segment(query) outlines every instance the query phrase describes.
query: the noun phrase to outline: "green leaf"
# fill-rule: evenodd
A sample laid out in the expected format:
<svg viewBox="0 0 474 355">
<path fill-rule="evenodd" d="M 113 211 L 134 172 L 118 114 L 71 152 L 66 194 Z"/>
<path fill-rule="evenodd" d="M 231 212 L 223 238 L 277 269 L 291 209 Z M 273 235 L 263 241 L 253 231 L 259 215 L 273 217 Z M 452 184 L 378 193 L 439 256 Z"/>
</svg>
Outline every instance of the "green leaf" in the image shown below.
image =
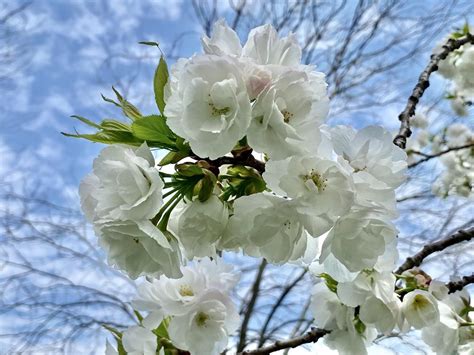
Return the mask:
<svg viewBox="0 0 474 355">
<path fill-rule="evenodd" d="M 466 35 L 469 33 L 469 25 L 467 21 L 466 21 L 463 27 L 462 32 L 465 36 Z"/>
<path fill-rule="evenodd" d="M 75 118 L 88 125 L 95 128 L 101 129 L 101 126 L 90 120 L 80 116 L 76 115 L 73 115 L 70 117 Z"/>
<path fill-rule="evenodd" d="M 123 97 L 112 85 L 112 88 L 119 102 L 123 112 L 125 116 L 131 119 L 131 120 L 135 120 L 141 117 L 142 117 L 142 115 L 138 109 L 135 106 L 125 99 Z"/>
<path fill-rule="evenodd" d="M 122 122 L 116 120 L 106 119 L 101 122 L 101 123 L 99 127 L 104 130 L 116 131 L 131 132 L 132 132 L 131 127 L 128 125 Z"/>
<path fill-rule="evenodd" d="M 171 146 L 175 146 L 174 135 L 167 125 L 165 120 L 162 116 L 154 115 L 142 117 L 134 121 L 132 125 L 132 131 L 135 137 L 147 141 L 154 142 L 158 142 L 167 145 Z"/>
<path fill-rule="evenodd" d="M 76 138 L 82 138 L 94 142 L 108 144 L 115 144 L 119 143 L 137 146 L 141 145 L 144 142 L 134 137 L 132 133 L 128 132 L 116 131 L 102 131 L 92 134 L 83 134 L 75 133 L 77 134 L 72 134 L 61 132 L 64 136 Z"/>
<path fill-rule="evenodd" d="M 163 116 L 164 113 L 165 106 L 164 95 L 164 88 L 168 80 L 169 75 L 167 65 L 165 60 L 163 56 L 161 56 L 157 67 L 155 72 L 154 79 L 154 86 L 155 100 L 158 108 Z"/>
<path fill-rule="evenodd" d="M 121 107 L 121 105 L 115 101 L 111 99 L 106 97 L 102 94 L 101 95 L 102 99 L 107 102 L 110 103 L 111 103 L 118 107 Z"/>
<path fill-rule="evenodd" d="M 139 43 L 139 44 L 151 46 L 155 46 L 159 48 L 159 43 L 158 42 L 150 41 L 141 41 L 137 43 Z"/>
</svg>

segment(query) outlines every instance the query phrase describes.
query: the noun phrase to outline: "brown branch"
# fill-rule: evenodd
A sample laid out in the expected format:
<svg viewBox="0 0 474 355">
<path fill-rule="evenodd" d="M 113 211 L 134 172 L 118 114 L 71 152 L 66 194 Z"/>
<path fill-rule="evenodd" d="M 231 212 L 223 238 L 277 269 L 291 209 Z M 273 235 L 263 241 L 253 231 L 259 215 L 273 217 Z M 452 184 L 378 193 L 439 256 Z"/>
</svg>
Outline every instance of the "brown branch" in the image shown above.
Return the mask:
<svg viewBox="0 0 474 355">
<path fill-rule="evenodd" d="M 469 229 L 464 230 L 460 230 L 448 237 L 434 242 L 426 245 L 415 255 L 407 258 L 403 264 L 395 271 L 396 274 L 400 274 L 407 270 L 420 265 L 426 257 L 432 254 L 443 250 L 451 246 L 462 242 L 471 240 L 474 236 L 474 227 Z"/>
<path fill-rule="evenodd" d="M 322 329 L 313 328 L 304 335 L 287 340 L 283 341 L 278 341 L 271 345 L 257 349 L 253 350 L 249 350 L 242 352 L 238 353 L 238 355 L 266 355 L 276 351 L 290 348 L 294 348 L 307 343 L 313 343 L 317 341 L 324 336 L 330 332 Z"/>
<path fill-rule="evenodd" d="M 451 38 L 442 46 L 442 50 L 436 54 L 432 54 L 430 61 L 419 77 L 418 81 L 414 88 L 410 97 L 409 98 L 405 108 L 399 115 L 400 127 L 398 135 L 394 138 L 393 143 L 403 149 L 405 150 L 407 138 L 411 136 L 410 119 L 415 114 L 416 106 L 426 90 L 430 85 L 429 78 L 432 73 L 438 70 L 438 66 L 439 62 L 445 59 L 451 53 L 465 44 L 469 43 L 474 44 L 474 36 L 469 33 L 466 36 L 458 39 Z"/>
<path fill-rule="evenodd" d="M 430 155 L 415 151 L 412 153 L 422 155 L 424 158 L 417 161 L 413 163 L 408 165 L 408 168 L 412 168 L 420 164 L 430 160 L 441 156 L 453 151 L 456 151 L 465 149 L 474 148 L 474 143 L 471 142 L 471 143 L 461 146 L 456 147 L 452 147 L 442 151 L 435 154 Z"/>
<path fill-rule="evenodd" d="M 214 160 L 204 159 L 204 160 L 208 161 L 211 165 L 219 167 L 220 166 L 229 164 L 230 165 L 242 165 L 254 168 L 260 173 L 263 173 L 265 170 L 265 163 L 258 160 L 252 155 L 247 156 L 229 157 L 224 156 Z"/>
<path fill-rule="evenodd" d="M 453 293 L 456 291 L 463 289 L 466 285 L 474 283 L 474 273 L 470 275 L 462 277 L 462 279 L 458 281 L 449 282 L 449 283 L 445 285 L 449 288 L 449 293 Z"/>
<path fill-rule="evenodd" d="M 267 260 L 263 259 L 258 269 L 255 281 L 252 287 L 251 294 L 251 298 L 246 309 L 244 317 L 239 334 L 239 341 L 237 347 L 237 352 L 241 352 L 245 348 L 246 344 L 246 338 L 248 325 L 255 305 L 259 294 L 263 273 L 267 264 Z"/>
<path fill-rule="evenodd" d="M 260 337 L 259 341 L 258 346 L 259 347 L 263 346 L 266 340 L 265 334 L 272 319 L 276 312 L 292 289 L 301 281 L 306 274 L 307 270 L 303 270 L 294 281 L 284 288 L 283 291 L 278 299 L 272 307 L 260 332 Z"/>
</svg>

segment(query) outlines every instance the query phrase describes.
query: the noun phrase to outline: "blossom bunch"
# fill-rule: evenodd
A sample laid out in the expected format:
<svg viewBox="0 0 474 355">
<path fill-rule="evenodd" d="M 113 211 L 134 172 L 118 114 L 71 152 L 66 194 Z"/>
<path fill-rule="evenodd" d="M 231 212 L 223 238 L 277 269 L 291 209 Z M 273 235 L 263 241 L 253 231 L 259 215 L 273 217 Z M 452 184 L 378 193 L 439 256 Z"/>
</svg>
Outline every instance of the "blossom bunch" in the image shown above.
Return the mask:
<svg viewBox="0 0 474 355">
<path fill-rule="evenodd" d="M 370 126 L 357 130 L 348 126 L 330 126 L 325 123 L 329 110 L 329 102 L 324 74 L 301 62 L 301 49 L 294 35 L 281 38 L 273 27 L 266 25 L 253 29 L 244 45 L 224 21 L 217 21 L 211 37 L 202 38 L 203 53 L 180 59 L 169 70 L 162 56 L 155 73 L 154 84 L 156 104 L 161 114 L 144 115 L 115 89 L 116 100 L 103 98 L 121 108 L 130 123 L 106 119 L 99 124 L 82 117 L 75 117 L 95 129 L 96 133 L 71 135 L 108 145 L 94 161 L 93 170 L 80 185 L 82 210 L 93 226 L 110 264 L 128 274 L 131 278 L 146 277 L 133 304 L 137 310 L 149 312 L 138 324 L 122 333 L 115 331 L 119 352 L 135 354 L 181 349 L 196 354 L 218 354 L 225 350 L 230 335 L 237 329 L 239 317 L 229 295 L 239 277 L 219 260 L 223 252 L 240 252 L 279 265 L 289 262 L 306 265 L 323 282 L 315 285 L 312 307 L 316 326 L 329 331 L 325 341 L 341 353 L 366 353 L 366 347 L 379 334 L 387 334 L 396 328 L 404 331 L 408 325 L 421 328 L 418 301 L 432 304 L 428 318 L 440 310 L 432 297 L 410 284 L 410 294 L 401 294 L 393 270 L 398 257 L 396 245 L 397 230 L 392 221 L 398 216 L 394 191 L 406 180 L 407 157 L 404 151 L 392 143 L 392 135 L 381 127 Z M 154 147 L 168 152 L 157 162 L 152 152 Z"/>
<path fill-rule="evenodd" d="M 434 280 L 418 268 L 407 270 L 401 275 L 394 275 L 392 272 L 396 258 L 388 252 L 379 258 L 374 268 L 365 270 L 359 273 L 350 273 L 333 263 L 323 268 L 315 262 L 310 267 L 312 273 L 322 278 L 323 282 L 317 283 L 314 287 L 312 293 L 311 311 L 314 317 L 314 322 L 317 327 L 331 331 L 323 339 L 326 345 L 342 354 L 367 354 L 367 348 L 378 335 L 404 334 L 413 329 L 421 330 L 422 339 L 436 354 L 471 353 L 474 342 L 472 317 L 474 309 L 469 294 L 466 290 L 450 293 L 444 283 Z M 330 275 L 322 271 L 337 270 Z"/>
<path fill-rule="evenodd" d="M 149 278 L 139 285 L 137 297 L 132 303 L 136 310 L 148 312 L 146 318 L 141 318 L 139 326 L 133 326 L 124 331 L 119 344 L 129 354 L 154 354 L 158 351 L 164 351 L 171 348 L 169 342 L 181 350 L 185 350 L 197 355 L 219 354 L 226 348 L 228 335 L 237 329 L 239 322 L 239 316 L 230 294 L 240 276 L 234 271 L 232 266 L 225 264 L 219 259 L 212 260 L 204 258 L 191 265 L 181 267 L 182 277 L 175 279 L 164 276 L 156 278 Z M 109 343 L 107 355 L 119 354 Z"/>
<path fill-rule="evenodd" d="M 474 132 L 467 124 L 454 122 L 445 127 L 440 134 L 432 134 L 427 128 L 427 122 L 423 115 L 417 114 L 414 119 L 413 123 L 416 128 L 416 134 L 407 146 L 408 160 L 409 164 L 413 164 L 417 165 L 418 161 L 428 160 L 435 157 L 439 157 L 441 172 L 434 181 L 432 187 L 433 193 L 443 198 L 448 196 L 455 195 L 472 199 L 474 195 Z"/>
</svg>

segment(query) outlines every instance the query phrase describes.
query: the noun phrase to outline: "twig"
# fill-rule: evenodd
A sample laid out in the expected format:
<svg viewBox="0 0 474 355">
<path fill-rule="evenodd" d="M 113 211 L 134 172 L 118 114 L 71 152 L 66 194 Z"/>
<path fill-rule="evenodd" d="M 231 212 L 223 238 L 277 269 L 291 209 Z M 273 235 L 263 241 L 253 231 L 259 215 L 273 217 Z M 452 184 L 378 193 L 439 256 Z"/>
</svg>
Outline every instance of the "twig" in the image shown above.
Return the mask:
<svg viewBox="0 0 474 355">
<path fill-rule="evenodd" d="M 466 285 L 474 283 L 474 273 L 470 275 L 462 277 L 462 279 L 458 281 L 449 282 L 449 283 L 445 285 L 448 287 L 449 291 L 449 293 L 453 293 L 456 291 L 463 289 Z"/>
<path fill-rule="evenodd" d="M 263 173 L 265 170 L 265 163 L 262 162 L 256 159 L 253 155 L 242 157 L 226 157 L 226 156 L 213 160 L 203 159 L 210 163 L 210 164 L 218 167 L 222 165 L 242 165 L 251 167 L 255 169 L 260 173 Z"/>
<path fill-rule="evenodd" d="M 313 343 L 317 341 L 324 336 L 330 332 L 322 329 L 313 328 L 304 335 L 287 340 L 283 341 L 278 341 L 271 345 L 257 349 L 253 350 L 249 350 L 242 352 L 238 353 L 238 355 L 266 355 L 276 351 L 285 349 L 290 348 L 294 348 L 307 343 Z"/>
<path fill-rule="evenodd" d="M 471 142 L 471 143 L 461 146 L 456 147 L 452 147 L 442 151 L 435 154 L 430 155 L 419 152 L 412 152 L 423 156 L 424 158 L 417 161 L 413 163 L 408 165 L 408 168 L 412 168 L 420 164 L 430 160 L 441 156 L 453 151 L 456 151 L 470 148 L 474 148 L 474 143 Z"/>
<path fill-rule="evenodd" d="M 420 265 L 426 257 L 432 254 L 443 250 L 451 246 L 462 242 L 471 240 L 474 236 L 474 227 L 466 230 L 460 230 L 448 237 L 434 242 L 426 245 L 415 255 L 407 258 L 403 264 L 395 271 L 396 274 L 400 274 L 407 270 Z"/>
<path fill-rule="evenodd" d="M 465 44 L 469 43 L 474 44 L 474 36 L 468 32 L 464 37 L 458 39 L 450 38 L 448 40 L 443 46 L 441 51 L 436 54 L 432 54 L 430 61 L 419 77 L 418 81 L 413 90 L 409 98 L 405 108 L 399 115 L 400 127 L 398 135 L 394 138 L 393 143 L 403 149 L 405 150 L 407 138 L 411 136 L 410 119 L 415 113 L 416 107 L 420 99 L 423 95 L 425 91 L 430 85 L 429 78 L 432 73 L 438 70 L 438 66 L 439 62 L 445 59 L 451 53 Z"/>
<path fill-rule="evenodd" d="M 241 327 L 239 337 L 239 342 L 237 346 L 237 352 L 241 352 L 245 348 L 246 344 L 246 338 L 248 325 L 257 299 L 259 294 L 263 273 L 267 264 L 267 260 L 263 259 L 259 267 L 254 284 L 253 284 L 251 292 L 251 298 L 248 304 Z"/>
<path fill-rule="evenodd" d="M 272 307 L 260 332 L 260 337 L 259 341 L 258 346 L 259 347 L 263 346 L 266 340 L 265 333 L 272 319 L 276 312 L 292 289 L 301 281 L 306 274 L 307 270 L 305 268 L 296 278 L 293 282 L 286 286 L 278 299 Z"/>
</svg>

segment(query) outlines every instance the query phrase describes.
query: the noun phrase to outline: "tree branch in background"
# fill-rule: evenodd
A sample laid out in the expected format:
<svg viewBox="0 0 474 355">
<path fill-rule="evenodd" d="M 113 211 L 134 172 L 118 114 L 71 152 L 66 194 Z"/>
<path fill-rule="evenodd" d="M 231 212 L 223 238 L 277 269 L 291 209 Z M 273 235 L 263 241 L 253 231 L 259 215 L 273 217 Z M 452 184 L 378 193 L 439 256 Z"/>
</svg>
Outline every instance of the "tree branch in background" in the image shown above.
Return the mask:
<svg viewBox="0 0 474 355">
<path fill-rule="evenodd" d="M 250 350 L 238 353 L 238 355 L 266 355 L 276 351 L 290 348 L 294 348 L 307 343 L 313 343 L 317 341 L 324 336 L 330 332 L 325 330 L 316 328 L 312 328 L 310 331 L 303 335 L 295 338 L 284 341 L 278 341 L 271 345 L 261 348 L 253 350 Z"/>
<path fill-rule="evenodd" d="M 470 275 L 462 277 L 462 279 L 458 281 L 449 282 L 449 283 L 445 285 L 449 288 L 449 293 L 453 293 L 462 289 L 469 284 L 473 284 L 474 282 L 474 273 Z"/>
<path fill-rule="evenodd" d="M 423 156 L 424 158 L 417 161 L 413 163 L 408 165 L 408 168 L 412 168 L 420 164 L 430 160 L 444 155 L 450 152 L 455 151 L 472 148 L 474 148 L 474 143 L 470 143 L 465 145 L 456 147 L 452 147 L 432 155 L 422 153 L 417 151 L 413 151 L 414 154 L 417 154 Z"/>
<path fill-rule="evenodd" d="M 260 332 L 260 337 L 259 341 L 258 346 L 259 347 L 263 346 L 267 338 L 265 334 L 272 319 L 276 312 L 287 296 L 296 285 L 303 279 L 307 272 L 306 268 L 295 278 L 293 282 L 292 282 L 284 288 L 277 301 L 273 305 L 270 311 Z"/>
<path fill-rule="evenodd" d="M 411 257 L 407 258 L 403 264 L 395 271 L 396 274 L 400 274 L 407 270 L 420 265 L 426 257 L 432 254 L 443 250 L 449 247 L 462 242 L 471 240 L 474 236 L 474 227 L 472 228 L 458 231 L 452 235 L 444 239 L 425 245 L 418 253 Z"/>
<path fill-rule="evenodd" d="M 251 317 L 259 294 L 263 273 L 267 264 L 267 260 L 263 259 L 259 267 L 251 292 L 251 297 L 247 306 L 242 323 L 239 334 L 239 341 L 237 347 L 237 352 L 241 352 L 245 348 L 246 344 L 246 340 L 248 325 Z"/>
<path fill-rule="evenodd" d="M 429 79 L 432 73 L 438 70 L 438 66 L 439 62 L 445 59 L 452 52 L 458 49 L 465 44 L 469 43 L 474 44 L 474 36 L 469 33 L 466 36 L 459 39 L 449 38 L 447 42 L 442 46 L 442 50 L 436 54 L 432 54 L 430 61 L 419 77 L 418 81 L 413 90 L 409 98 L 405 108 L 399 115 L 400 125 L 399 133 L 393 140 L 394 144 L 405 150 L 407 138 L 411 136 L 410 119 L 415 113 L 416 107 L 420 99 L 423 95 L 425 91 L 430 85 Z"/>
</svg>

